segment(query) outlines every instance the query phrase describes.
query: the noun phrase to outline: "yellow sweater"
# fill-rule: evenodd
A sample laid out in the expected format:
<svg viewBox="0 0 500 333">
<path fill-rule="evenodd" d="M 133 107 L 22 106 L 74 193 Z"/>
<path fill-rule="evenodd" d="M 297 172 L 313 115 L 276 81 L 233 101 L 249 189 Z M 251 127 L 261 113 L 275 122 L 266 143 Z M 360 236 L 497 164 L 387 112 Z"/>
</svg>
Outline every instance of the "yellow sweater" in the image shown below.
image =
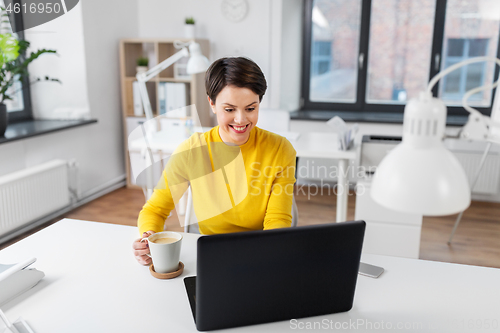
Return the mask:
<svg viewBox="0 0 500 333">
<path fill-rule="evenodd" d="M 157 232 L 163 231 L 165 220 L 189 185 L 192 191 L 195 214 L 199 223 L 199 229 L 202 234 L 213 234 L 289 227 L 291 223 L 291 213 L 296 156 L 295 150 L 287 139 L 278 135 L 256 127 L 251 130 L 248 141 L 240 146 L 227 145 L 220 138 L 218 125 L 206 133 L 195 133 L 178 147 L 167 163 L 162 177 L 156 187 L 152 196 L 147 202 L 139 214 L 138 225 L 140 233 L 150 230 Z"/>
</svg>

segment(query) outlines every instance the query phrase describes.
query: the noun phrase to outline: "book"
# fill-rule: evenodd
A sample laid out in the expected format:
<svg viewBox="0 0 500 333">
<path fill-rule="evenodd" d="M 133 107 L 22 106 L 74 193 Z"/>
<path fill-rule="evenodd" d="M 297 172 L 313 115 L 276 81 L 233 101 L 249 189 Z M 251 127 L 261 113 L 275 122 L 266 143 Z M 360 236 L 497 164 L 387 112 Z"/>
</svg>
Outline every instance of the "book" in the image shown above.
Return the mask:
<svg viewBox="0 0 500 333">
<path fill-rule="evenodd" d="M 186 108 L 185 110 L 186 102 L 186 85 L 183 83 L 176 83 L 174 88 L 175 92 L 175 108 L 176 112 L 175 116 L 179 118 L 183 118 L 186 117 Z"/>
<path fill-rule="evenodd" d="M 159 114 L 164 115 L 162 114 L 166 114 L 167 110 L 166 99 L 166 83 L 164 82 L 160 82 L 159 85 L 158 89 L 159 109 Z"/>
<path fill-rule="evenodd" d="M 173 112 L 171 111 L 175 110 L 175 98 L 174 100 L 175 94 L 175 83 L 171 82 L 167 82 L 165 92 L 166 90 L 166 109 L 168 113 L 167 115 L 170 117 L 174 117 Z"/>
<path fill-rule="evenodd" d="M 144 115 L 144 112 L 139 88 L 139 84 L 136 80 L 133 83 L 133 97 L 134 115 L 136 116 L 140 116 Z"/>
<path fill-rule="evenodd" d="M 167 82 L 165 92 L 166 96 L 166 108 L 168 113 L 168 117 L 173 118 L 186 118 L 186 106 L 187 102 L 186 93 L 186 84 L 183 83 Z"/>
</svg>

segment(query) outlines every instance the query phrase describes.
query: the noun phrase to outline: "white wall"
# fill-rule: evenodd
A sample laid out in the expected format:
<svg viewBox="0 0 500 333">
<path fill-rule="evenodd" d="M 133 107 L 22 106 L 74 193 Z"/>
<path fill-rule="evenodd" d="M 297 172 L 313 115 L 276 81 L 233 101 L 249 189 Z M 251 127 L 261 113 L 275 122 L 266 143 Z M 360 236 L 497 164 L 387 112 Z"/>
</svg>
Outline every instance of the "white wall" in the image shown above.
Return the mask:
<svg viewBox="0 0 500 333">
<path fill-rule="evenodd" d="M 79 3 L 75 8 L 59 18 L 25 31 L 25 37 L 31 44 L 28 52 L 35 51 L 39 49 L 53 49 L 57 50 L 57 56 L 52 54 L 43 54 L 29 66 L 30 76 L 32 82 L 37 76 L 42 78 L 47 75 L 60 80 L 62 84 L 51 82 L 42 82 L 32 85 L 31 91 L 33 114 L 36 119 L 44 119 L 57 117 L 55 110 L 59 108 L 66 108 L 87 110 L 87 115 L 89 106 L 87 88 L 86 67 L 82 15 L 82 7 Z"/>
<path fill-rule="evenodd" d="M 119 75 L 119 40 L 123 38 L 136 37 L 138 33 L 137 0 L 84 0 L 82 4 L 85 48 L 85 54 L 87 61 L 87 69 L 88 91 L 91 114 L 92 118 L 98 119 L 98 124 L 94 126 L 89 126 L 89 132 L 86 138 L 86 150 L 92 156 L 87 170 L 89 178 L 95 186 L 103 183 L 115 177 L 123 177 L 125 173 L 125 165 L 123 133 L 123 123 L 121 115 L 121 97 Z"/>
<path fill-rule="evenodd" d="M 247 16 L 241 21 L 237 23 L 230 22 L 221 14 L 221 0 L 186 0 L 182 1 L 168 0 L 139 0 L 138 5 L 139 36 L 150 38 L 170 38 L 183 37 L 184 18 L 191 15 L 196 19 L 197 38 L 205 38 L 210 40 L 211 47 L 210 62 L 225 56 L 247 56 L 256 62 L 261 68 L 265 75 L 268 85 L 268 89 L 262 103 L 262 107 L 271 108 L 282 108 L 288 110 L 295 110 L 299 108 L 302 47 L 302 14 L 303 0 L 255 0 L 247 1 L 249 8 Z"/>
<path fill-rule="evenodd" d="M 303 0 L 284 0 L 282 4 L 282 22 L 280 40 L 281 38 L 281 47 L 280 76 L 281 74 L 280 86 L 279 107 L 286 110 L 293 111 L 300 109 L 300 99 L 302 59 L 302 44 Z"/>
<path fill-rule="evenodd" d="M 138 14 L 139 36 L 150 38 L 176 38 L 183 37 L 184 31 L 184 17 L 193 16 L 196 22 L 196 37 L 210 40 L 211 53 L 209 57 L 210 62 L 225 56 L 246 56 L 256 62 L 261 68 L 265 75 L 269 87 L 273 87 L 273 76 L 274 72 L 271 67 L 271 39 L 271 23 L 273 3 L 277 0 L 255 0 L 247 1 L 249 8 L 247 15 L 243 20 L 237 23 L 231 22 L 224 18 L 221 9 L 221 1 L 217 0 L 139 0 L 138 5 Z M 273 90 L 269 88 L 262 102 L 262 107 L 268 107 L 273 99 Z"/>
<path fill-rule="evenodd" d="M 79 183 L 82 198 L 98 190 L 124 179 L 125 170 L 121 112 L 118 51 L 119 39 L 137 36 L 138 31 L 137 16 L 137 0 L 86 0 L 80 2 L 77 7 L 65 15 L 81 15 L 70 20 L 62 17 L 55 20 L 66 24 L 57 28 L 62 39 L 50 38 L 51 47 L 62 51 L 71 58 L 71 51 L 65 45 L 71 36 L 62 30 L 67 29 L 75 32 L 73 46 L 79 48 L 79 52 L 73 60 L 62 56 L 59 64 L 48 65 L 45 69 L 49 75 L 53 75 L 52 66 L 62 75 L 66 75 L 66 70 L 76 76 L 63 83 L 69 86 L 63 88 L 65 93 L 49 91 L 49 86 L 34 90 L 33 102 L 40 114 L 49 113 L 52 108 L 68 105 L 73 101 L 83 104 L 87 98 L 91 117 L 97 119 L 99 123 L 70 129 L 0 145 L 0 175 L 42 163 L 55 158 L 70 159 L 75 158 L 80 165 Z M 43 31 L 50 22 L 39 27 Z M 75 26 L 83 22 L 83 28 Z M 84 53 L 81 48 L 83 43 Z"/>
</svg>

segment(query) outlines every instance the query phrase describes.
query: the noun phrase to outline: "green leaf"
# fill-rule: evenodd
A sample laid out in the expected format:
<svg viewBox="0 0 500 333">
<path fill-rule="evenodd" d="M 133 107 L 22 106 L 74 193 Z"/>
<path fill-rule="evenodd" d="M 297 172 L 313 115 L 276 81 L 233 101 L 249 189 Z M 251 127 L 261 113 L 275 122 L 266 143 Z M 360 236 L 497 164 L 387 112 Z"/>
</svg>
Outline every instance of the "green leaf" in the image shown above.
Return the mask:
<svg viewBox="0 0 500 333">
<path fill-rule="evenodd" d="M 4 7 L 0 6 L 0 102 L 12 98 L 7 94 L 8 89 L 13 85 L 16 80 L 23 79 L 28 77 L 28 65 L 44 53 L 50 53 L 57 54 L 56 50 L 43 49 L 32 52 L 27 57 L 27 51 L 30 45 L 29 41 L 23 40 L 17 40 L 18 36 L 16 34 L 8 33 L 1 33 L 1 32 L 6 30 L 11 31 L 11 29 L 4 29 L 5 25 L 10 24 L 10 20 L 9 15 L 7 15 Z M 61 82 L 57 79 L 48 77 L 45 77 L 45 81 Z"/>
<path fill-rule="evenodd" d="M 0 66 L 2 66 L 6 63 L 14 60 L 18 58 L 19 54 L 19 44 L 16 38 L 15 38 L 9 33 L 5 34 L 0 34 Z"/>
</svg>

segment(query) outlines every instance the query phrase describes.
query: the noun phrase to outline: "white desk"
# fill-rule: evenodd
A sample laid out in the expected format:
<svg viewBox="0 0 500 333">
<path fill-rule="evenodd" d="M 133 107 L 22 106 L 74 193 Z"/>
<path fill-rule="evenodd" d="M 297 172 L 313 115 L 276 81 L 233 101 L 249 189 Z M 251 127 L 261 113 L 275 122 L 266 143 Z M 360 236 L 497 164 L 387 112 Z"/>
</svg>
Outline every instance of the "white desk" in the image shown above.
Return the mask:
<svg viewBox="0 0 500 333">
<path fill-rule="evenodd" d="M 297 153 L 297 157 L 312 158 L 321 158 L 338 159 L 337 182 L 337 199 L 336 222 L 343 222 L 347 220 L 348 195 L 349 187 L 347 173 L 348 175 L 348 166 L 350 160 L 355 160 L 357 156 L 356 150 L 352 149 L 347 151 L 338 150 L 337 145 L 337 134 L 333 133 L 315 132 L 310 132 L 306 133 L 301 133 L 297 141 L 290 141 Z"/>
<path fill-rule="evenodd" d="M 184 277 L 196 274 L 196 245 L 197 235 L 185 234 L 180 258 L 185 265 L 184 273 L 178 278 L 171 280 L 157 280 L 150 275 L 148 268 L 138 264 L 132 256 L 131 242 L 138 237 L 137 228 L 65 219 L 1 251 L 0 263 L 14 263 L 33 256 L 39 258 L 33 266 L 45 273 L 45 277 L 36 287 L 1 307 L 13 322 L 21 315 L 37 333 L 79 333 L 192 332 L 196 330 L 183 282 Z M 222 332 L 288 332 L 300 330 L 298 325 L 313 325 L 333 322 L 335 331 L 335 325 L 342 325 L 350 332 L 373 332 L 396 331 L 396 325 L 427 325 L 413 331 L 420 332 L 483 332 L 478 324 L 500 325 L 500 270 L 496 269 L 373 255 L 363 255 L 363 261 L 384 267 L 386 271 L 378 280 L 359 275 L 353 309 L 348 312 L 317 317 L 303 318 L 295 322 L 286 321 L 226 330 Z M 391 325 L 392 329 L 380 329 L 381 325 Z M 500 332 L 498 326 L 496 330 L 489 329 L 484 332 Z"/>
<path fill-rule="evenodd" d="M 338 150 L 337 145 L 337 134 L 331 133 L 316 132 L 314 133 L 301 133 L 297 140 L 290 140 L 290 141 L 297 153 L 297 157 L 310 158 L 326 158 L 338 160 L 337 181 L 337 199 L 336 222 L 343 222 L 347 220 L 348 195 L 349 187 L 347 175 L 349 162 L 351 160 L 355 160 L 357 156 L 356 150 L 342 151 Z M 152 152 L 160 152 L 164 154 L 171 154 L 181 141 L 177 140 L 165 140 L 155 141 L 153 140 L 149 142 Z M 140 152 L 147 147 L 144 139 L 138 139 L 129 143 L 129 152 Z M 279 132 L 282 136 L 285 132 Z M 204 131 L 208 130 L 204 127 Z M 133 171 L 135 166 L 132 166 Z"/>
</svg>

